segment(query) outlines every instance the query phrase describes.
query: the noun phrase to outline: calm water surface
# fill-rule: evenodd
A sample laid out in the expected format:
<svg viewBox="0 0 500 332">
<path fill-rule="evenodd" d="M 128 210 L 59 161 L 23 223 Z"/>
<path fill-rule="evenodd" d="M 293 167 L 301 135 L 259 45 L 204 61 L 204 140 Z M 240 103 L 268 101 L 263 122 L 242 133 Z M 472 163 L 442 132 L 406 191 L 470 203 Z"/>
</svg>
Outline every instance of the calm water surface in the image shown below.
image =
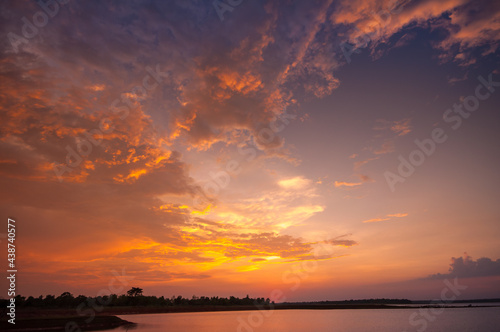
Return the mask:
<svg viewBox="0 0 500 332">
<path fill-rule="evenodd" d="M 138 323 L 137 327 L 127 331 L 142 331 L 146 332 L 175 331 L 192 332 L 196 331 L 213 332 L 229 331 L 242 332 L 254 331 L 259 332 L 303 331 L 320 332 L 326 331 L 353 332 L 369 331 L 378 332 L 404 331 L 411 332 L 417 331 L 438 332 L 500 332 L 500 306 L 489 308 L 453 308 L 441 309 L 442 313 L 435 315 L 427 309 L 422 313 L 427 314 L 427 318 L 419 313 L 419 309 L 324 310 L 279 310 L 267 312 L 249 311 L 190 313 L 153 314 L 137 315 L 119 315 L 120 318 L 133 322 Z M 126 328 L 118 328 L 111 331 L 126 331 Z M 413 314 L 413 325 L 409 322 Z"/>
</svg>

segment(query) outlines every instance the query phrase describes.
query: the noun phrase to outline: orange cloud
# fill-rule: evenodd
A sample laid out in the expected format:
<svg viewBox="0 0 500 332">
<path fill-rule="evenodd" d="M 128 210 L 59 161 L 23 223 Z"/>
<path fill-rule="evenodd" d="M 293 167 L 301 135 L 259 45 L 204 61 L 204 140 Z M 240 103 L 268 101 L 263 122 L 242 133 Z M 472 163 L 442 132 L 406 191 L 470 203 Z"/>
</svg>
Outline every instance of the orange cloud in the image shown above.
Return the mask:
<svg viewBox="0 0 500 332">
<path fill-rule="evenodd" d="M 312 181 L 303 177 L 304 176 L 299 176 L 297 177 L 281 180 L 278 183 L 280 186 L 286 189 L 291 189 L 300 190 L 305 188 L 311 185 Z"/>
<path fill-rule="evenodd" d="M 390 129 L 399 136 L 403 136 L 411 132 L 411 128 L 410 125 L 411 119 L 402 119 L 404 120 L 395 121 L 392 125 Z"/>
<path fill-rule="evenodd" d="M 391 217 L 395 217 L 399 218 L 408 216 L 410 214 L 406 213 L 397 213 L 395 214 L 389 214 L 386 216 Z"/>
<path fill-rule="evenodd" d="M 96 85 L 88 86 L 87 89 L 94 91 L 102 91 L 104 90 L 106 86 L 103 84 L 94 84 Z"/>
<path fill-rule="evenodd" d="M 392 141 L 387 141 L 382 144 L 381 148 L 375 150 L 372 152 L 376 155 L 380 155 L 389 153 L 394 152 L 395 148 L 394 146 L 394 142 L 391 140 Z"/>
<path fill-rule="evenodd" d="M 370 223 L 374 222 L 387 221 L 392 219 L 393 218 L 401 218 L 405 217 L 409 215 L 408 213 L 397 213 L 395 214 L 388 214 L 384 217 L 379 218 L 375 218 L 367 220 L 361 221 L 364 223 Z"/>
<path fill-rule="evenodd" d="M 373 157 L 371 158 L 370 158 L 360 161 L 354 163 L 354 169 L 358 169 L 362 166 L 372 161 L 377 160 L 381 157 Z"/>
<path fill-rule="evenodd" d="M 113 178 L 114 180 L 118 182 L 122 182 L 133 179 L 137 180 L 141 176 L 147 173 L 147 170 L 145 169 L 134 169 L 136 170 L 131 170 L 131 172 L 126 176 L 124 176 L 120 174 Z"/>
<path fill-rule="evenodd" d="M 447 31 L 447 37 L 435 46 L 443 52 L 442 58 L 456 61 L 465 65 L 476 62 L 472 54 L 473 47 L 486 46 L 485 54 L 493 53 L 498 47 L 500 38 L 499 7 L 497 2 L 486 1 L 452 0 L 435 1 L 431 0 L 413 1 L 402 0 L 395 2 L 391 0 L 376 1 L 362 0 L 347 1 L 343 0 L 330 17 L 332 24 L 342 24 L 348 26 L 348 41 L 352 44 L 363 46 L 366 40 L 371 41 L 370 47 L 375 55 L 374 49 L 383 43 L 387 43 L 390 38 L 402 30 L 411 26 L 426 26 L 430 25 Z M 443 17 L 444 13 L 449 13 L 449 19 Z M 458 44 L 458 52 L 454 46 Z"/>
<path fill-rule="evenodd" d="M 374 218 L 372 219 L 364 220 L 363 223 L 366 223 L 377 222 L 390 220 L 390 218 Z"/>
<path fill-rule="evenodd" d="M 373 129 L 379 131 L 383 131 L 388 130 L 394 133 L 398 136 L 403 136 L 411 132 L 411 120 L 412 119 L 409 118 L 400 120 L 393 121 L 389 121 L 382 119 L 377 119 L 376 123 Z"/>
<path fill-rule="evenodd" d="M 362 182 L 355 182 L 357 183 L 351 182 L 346 182 L 340 181 L 342 182 L 336 181 L 335 180 L 334 186 L 338 188 L 339 187 L 354 187 L 362 185 Z"/>
</svg>

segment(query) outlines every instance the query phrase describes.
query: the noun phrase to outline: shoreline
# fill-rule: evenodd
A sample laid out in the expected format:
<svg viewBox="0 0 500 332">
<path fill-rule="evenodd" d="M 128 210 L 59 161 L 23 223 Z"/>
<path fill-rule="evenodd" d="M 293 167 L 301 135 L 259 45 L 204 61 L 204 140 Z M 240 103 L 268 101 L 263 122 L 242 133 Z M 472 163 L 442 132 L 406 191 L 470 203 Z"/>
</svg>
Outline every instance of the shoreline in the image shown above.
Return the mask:
<svg viewBox="0 0 500 332">
<path fill-rule="evenodd" d="M 49 331 L 67 331 L 66 327 L 69 322 L 73 322 L 70 327 L 70 331 L 92 331 L 107 330 L 126 325 L 135 326 L 135 323 L 127 321 L 116 316 L 108 315 L 98 315 L 89 322 L 87 324 L 86 320 L 90 317 L 75 316 L 43 317 L 33 317 L 25 319 L 16 319 L 16 324 L 11 324 L 7 322 L 0 322 L 0 330 L 4 330 L 22 332 Z"/>
</svg>

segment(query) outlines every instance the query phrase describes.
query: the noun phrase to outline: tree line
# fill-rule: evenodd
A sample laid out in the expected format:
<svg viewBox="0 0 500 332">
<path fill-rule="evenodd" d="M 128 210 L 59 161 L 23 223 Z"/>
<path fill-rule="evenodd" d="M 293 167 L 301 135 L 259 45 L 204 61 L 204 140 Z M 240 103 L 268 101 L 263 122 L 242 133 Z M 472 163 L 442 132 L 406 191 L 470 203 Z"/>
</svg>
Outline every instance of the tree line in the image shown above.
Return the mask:
<svg viewBox="0 0 500 332">
<path fill-rule="evenodd" d="M 226 298 L 217 296 L 210 297 L 204 296 L 192 296 L 192 298 L 185 298 L 181 296 L 173 296 L 169 298 L 162 296 L 158 297 L 154 296 L 144 296 L 142 288 L 133 287 L 126 294 L 120 295 L 113 294 L 103 296 L 89 297 L 82 295 L 74 296 L 69 292 L 65 292 L 58 296 L 50 295 L 35 297 L 32 296 L 26 297 L 19 295 L 15 296 L 15 303 L 17 307 L 35 307 L 58 308 L 74 308 L 83 303 L 106 303 L 106 306 L 112 307 L 129 306 L 211 306 L 215 305 L 220 306 L 249 305 L 269 305 L 271 302 L 269 298 L 251 298 L 247 295 L 246 297 L 242 298 L 231 296 Z M 9 300 L 0 300 L 3 306 L 3 302 L 7 303 Z"/>
</svg>

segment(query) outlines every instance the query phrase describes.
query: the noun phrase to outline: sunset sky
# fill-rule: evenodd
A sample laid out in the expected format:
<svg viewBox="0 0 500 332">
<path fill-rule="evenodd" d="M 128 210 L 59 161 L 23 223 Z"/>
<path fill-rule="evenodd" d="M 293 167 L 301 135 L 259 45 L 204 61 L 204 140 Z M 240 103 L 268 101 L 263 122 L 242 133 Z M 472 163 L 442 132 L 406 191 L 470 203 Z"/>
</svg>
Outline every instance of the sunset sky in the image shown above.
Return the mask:
<svg viewBox="0 0 500 332">
<path fill-rule="evenodd" d="M 146 295 L 271 297 L 273 290 L 280 290 L 287 301 L 388 297 L 428 299 L 439 298 L 447 278 L 466 286 L 459 299 L 500 297 L 500 1 L 491 0 L 398 0 L 282 1 L 227 0 L 131 1 L 52 1 L 42 6 L 34 1 L 1 1 L 0 6 L 0 173 L 1 249 L 6 252 L 7 217 L 16 219 L 17 291 L 24 296 L 69 293 L 95 296 L 110 287 L 110 281 L 123 274 L 121 294 L 133 286 L 143 288 Z M 6 297 L 7 281 L 2 278 L 0 296 Z M 6 253 L 0 267 L 6 271 Z"/>
</svg>

